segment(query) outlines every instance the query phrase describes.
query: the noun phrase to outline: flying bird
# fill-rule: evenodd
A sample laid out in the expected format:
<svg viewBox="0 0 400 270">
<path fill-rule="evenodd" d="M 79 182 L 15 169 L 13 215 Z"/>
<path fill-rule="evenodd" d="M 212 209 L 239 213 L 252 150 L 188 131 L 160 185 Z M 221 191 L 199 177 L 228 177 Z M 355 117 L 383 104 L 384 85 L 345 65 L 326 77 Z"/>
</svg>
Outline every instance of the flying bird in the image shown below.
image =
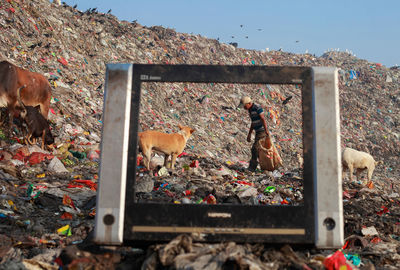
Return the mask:
<svg viewBox="0 0 400 270">
<path fill-rule="evenodd" d="M 257 29 L 258 31 L 262 31 L 264 29 Z"/>
<path fill-rule="evenodd" d="M 241 27 L 243 27 L 242 23 L 240 26 Z"/>
<path fill-rule="evenodd" d="M 108 14 L 110 14 L 112 11 L 110 8 L 107 13 Z"/>
</svg>

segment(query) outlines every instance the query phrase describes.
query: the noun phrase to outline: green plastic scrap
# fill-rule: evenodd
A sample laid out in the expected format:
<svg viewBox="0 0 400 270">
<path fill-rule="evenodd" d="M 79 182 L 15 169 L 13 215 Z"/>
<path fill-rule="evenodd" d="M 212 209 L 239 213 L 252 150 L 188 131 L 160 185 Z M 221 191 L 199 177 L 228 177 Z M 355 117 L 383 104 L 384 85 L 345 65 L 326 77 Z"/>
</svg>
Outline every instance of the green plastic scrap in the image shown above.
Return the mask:
<svg viewBox="0 0 400 270">
<path fill-rule="evenodd" d="M 27 193 L 27 197 L 31 198 L 31 197 L 34 199 L 38 198 L 41 192 L 40 191 L 34 192 L 34 185 L 30 183 L 28 183 Z M 33 197 L 32 196 L 33 194 Z"/>
<path fill-rule="evenodd" d="M 29 183 L 28 184 L 27 193 L 27 197 L 31 197 L 32 193 L 34 189 L 34 188 L 33 184 Z"/>
<path fill-rule="evenodd" d="M 66 158 L 61 161 L 65 164 L 64 165 L 68 166 L 69 164 L 70 166 L 75 165 L 75 162 L 67 158 Z"/>
<path fill-rule="evenodd" d="M 38 191 L 33 198 L 35 199 L 38 198 L 41 193 L 41 191 Z"/>
<path fill-rule="evenodd" d="M 86 157 L 86 153 L 77 151 L 69 150 L 70 154 L 71 152 L 73 156 L 80 160 L 85 159 Z"/>
<path fill-rule="evenodd" d="M 347 260 L 351 262 L 353 265 L 358 267 L 361 263 L 361 259 L 359 255 L 357 254 L 344 254 Z"/>
<path fill-rule="evenodd" d="M 273 186 L 269 186 L 265 188 L 264 192 L 267 193 L 273 193 L 276 189 L 277 188 Z"/>
</svg>

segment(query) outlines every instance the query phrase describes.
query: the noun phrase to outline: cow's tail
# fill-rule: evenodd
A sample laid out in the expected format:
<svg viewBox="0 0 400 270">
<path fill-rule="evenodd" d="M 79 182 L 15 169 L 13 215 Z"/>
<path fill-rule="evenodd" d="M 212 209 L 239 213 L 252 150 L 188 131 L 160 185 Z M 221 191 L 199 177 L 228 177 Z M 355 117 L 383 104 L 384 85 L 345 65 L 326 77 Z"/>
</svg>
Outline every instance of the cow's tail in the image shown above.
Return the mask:
<svg viewBox="0 0 400 270">
<path fill-rule="evenodd" d="M 375 161 L 375 166 L 377 166 L 384 163 L 381 159 L 380 161 Z"/>
</svg>

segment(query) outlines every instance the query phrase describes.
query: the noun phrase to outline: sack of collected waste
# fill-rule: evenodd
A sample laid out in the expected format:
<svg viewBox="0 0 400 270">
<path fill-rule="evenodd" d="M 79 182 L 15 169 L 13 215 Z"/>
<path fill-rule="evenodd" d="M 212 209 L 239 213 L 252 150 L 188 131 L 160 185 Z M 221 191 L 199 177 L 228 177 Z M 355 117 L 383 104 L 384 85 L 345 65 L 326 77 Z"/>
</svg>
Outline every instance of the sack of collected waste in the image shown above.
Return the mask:
<svg viewBox="0 0 400 270">
<path fill-rule="evenodd" d="M 274 144 L 271 140 L 270 136 L 267 136 L 266 138 L 259 140 L 258 145 L 258 151 L 259 163 L 262 170 L 273 171 L 282 166 L 283 166 L 283 163 L 281 158 Z"/>
</svg>

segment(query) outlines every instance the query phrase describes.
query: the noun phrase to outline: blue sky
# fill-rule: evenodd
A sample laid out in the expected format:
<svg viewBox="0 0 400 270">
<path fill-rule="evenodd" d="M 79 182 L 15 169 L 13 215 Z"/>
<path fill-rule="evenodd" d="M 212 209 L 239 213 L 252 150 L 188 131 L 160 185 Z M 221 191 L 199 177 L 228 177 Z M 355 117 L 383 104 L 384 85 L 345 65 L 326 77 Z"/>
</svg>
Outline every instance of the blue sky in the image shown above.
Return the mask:
<svg viewBox="0 0 400 270">
<path fill-rule="evenodd" d="M 67 4 L 71 6 L 78 4 L 77 8 L 83 11 L 95 7 L 101 12 L 107 12 L 110 8 L 112 14 L 123 20 L 131 21 L 135 20 L 142 25 L 149 26 L 159 25 L 174 29 L 179 32 L 198 34 L 211 38 L 219 38 L 220 42 L 237 42 L 240 48 L 262 50 L 268 48 L 273 51 L 281 48 L 286 52 L 301 53 L 308 52 L 319 56 L 329 49 L 349 50 L 358 57 L 373 62 L 381 63 L 389 67 L 400 64 L 400 0 L 375 1 L 369 0 L 274 0 L 251 0 L 247 1 L 225 0 L 153 0 L 149 1 L 123 0 L 65 0 Z"/>
</svg>

